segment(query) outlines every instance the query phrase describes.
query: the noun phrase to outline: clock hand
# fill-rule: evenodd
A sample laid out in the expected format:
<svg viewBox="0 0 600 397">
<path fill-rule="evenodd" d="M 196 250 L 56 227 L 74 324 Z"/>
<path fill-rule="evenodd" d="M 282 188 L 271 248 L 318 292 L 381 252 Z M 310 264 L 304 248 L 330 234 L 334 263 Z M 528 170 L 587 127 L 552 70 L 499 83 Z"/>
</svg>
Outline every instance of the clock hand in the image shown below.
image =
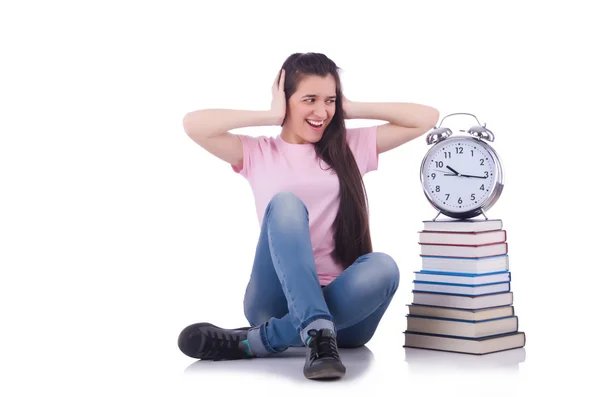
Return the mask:
<svg viewBox="0 0 600 397">
<path fill-rule="evenodd" d="M 481 176 L 470 175 L 466 175 L 462 174 L 462 176 L 467 177 L 474 178 L 487 179 L 487 177 Z"/>
<path fill-rule="evenodd" d="M 444 170 L 439 170 L 440 169 L 436 170 L 433 170 L 437 172 L 443 173 L 443 175 L 457 176 L 457 174 L 452 173 L 448 173 L 448 172 Z"/>
<path fill-rule="evenodd" d="M 446 175 L 454 175 L 458 176 L 474 178 L 487 179 L 487 177 L 471 175 L 461 174 L 456 171 L 456 170 L 449 166 L 446 166 L 446 169 L 447 168 L 453 172 L 455 174 L 443 174 Z"/>
<path fill-rule="evenodd" d="M 462 175 L 460 174 L 455 170 L 451 167 L 450 166 L 446 166 L 446 168 L 448 168 L 450 170 L 455 174 L 459 176 Z"/>
</svg>

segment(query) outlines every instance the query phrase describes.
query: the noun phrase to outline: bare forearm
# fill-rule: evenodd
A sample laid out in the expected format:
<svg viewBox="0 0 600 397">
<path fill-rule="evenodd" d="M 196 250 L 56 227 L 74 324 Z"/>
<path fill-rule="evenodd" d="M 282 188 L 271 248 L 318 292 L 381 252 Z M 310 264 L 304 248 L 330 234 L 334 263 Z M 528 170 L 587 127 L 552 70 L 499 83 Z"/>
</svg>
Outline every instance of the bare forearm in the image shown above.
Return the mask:
<svg viewBox="0 0 600 397">
<path fill-rule="evenodd" d="M 278 125 L 280 120 L 269 111 L 243 110 L 231 109 L 204 109 L 193 111 L 186 114 L 183 121 L 185 132 L 189 135 L 193 135 L 197 137 L 211 137 L 230 130 L 240 128 L 258 126 L 265 126 Z"/>
<path fill-rule="evenodd" d="M 383 120 L 399 126 L 410 127 L 430 126 L 433 127 L 439 118 L 439 113 L 437 109 L 429 106 L 413 103 L 385 102 L 362 102 L 348 101 L 346 112 L 348 118 L 361 119 L 372 119 Z"/>
</svg>

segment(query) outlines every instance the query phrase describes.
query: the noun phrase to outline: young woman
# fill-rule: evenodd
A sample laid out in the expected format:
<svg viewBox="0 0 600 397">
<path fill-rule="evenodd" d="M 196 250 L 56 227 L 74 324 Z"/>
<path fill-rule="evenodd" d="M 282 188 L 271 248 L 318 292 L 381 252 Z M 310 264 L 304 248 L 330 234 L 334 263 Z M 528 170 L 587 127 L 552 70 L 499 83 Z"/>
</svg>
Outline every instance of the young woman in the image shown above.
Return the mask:
<svg viewBox="0 0 600 397">
<path fill-rule="evenodd" d="M 244 308 L 250 327 L 223 329 L 209 323 L 198 323 L 187 326 L 179 335 L 178 346 L 183 353 L 196 359 L 223 360 L 270 356 L 294 346 L 307 346 L 304 374 L 309 379 L 341 377 L 346 371 L 338 352 L 338 347 L 359 347 L 370 340 L 398 287 L 399 271 L 396 263 L 388 254 L 372 251 L 366 196 L 362 176 L 378 168 L 378 155 L 420 136 L 436 125 L 440 113 L 432 107 L 408 103 L 365 103 L 349 101 L 343 96 L 337 65 L 325 55 L 316 53 L 296 53 L 287 59 L 273 84 L 271 109 L 267 111 L 216 109 L 200 110 L 188 113 L 183 120 L 184 129 L 191 139 L 210 153 L 230 164 L 233 171 L 246 178 L 252 189 L 261 230 L 250 278 L 245 295 Z M 253 137 L 227 132 L 237 127 L 281 125 L 281 133 L 275 137 Z M 344 119 L 383 119 L 387 124 L 365 128 L 346 129 Z"/>
</svg>

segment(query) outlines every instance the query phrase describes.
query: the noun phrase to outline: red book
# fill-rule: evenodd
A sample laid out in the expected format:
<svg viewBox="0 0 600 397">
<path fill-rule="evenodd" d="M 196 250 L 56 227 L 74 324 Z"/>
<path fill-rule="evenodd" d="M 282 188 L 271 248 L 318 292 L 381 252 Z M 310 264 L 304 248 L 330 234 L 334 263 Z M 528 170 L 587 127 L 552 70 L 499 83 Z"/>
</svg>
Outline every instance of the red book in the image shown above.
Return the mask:
<svg viewBox="0 0 600 397">
<path fill-rule="evenodd" d="M 500 230 L 480 232 L 457 232 L 429 231 L 424 230 L 419 232 L 419 243 L 426 244 L 451 245 L 465 245 L 469 246 L 490 244 L 506 242 L 507 235 L 505 230 Z"/>
</svg>

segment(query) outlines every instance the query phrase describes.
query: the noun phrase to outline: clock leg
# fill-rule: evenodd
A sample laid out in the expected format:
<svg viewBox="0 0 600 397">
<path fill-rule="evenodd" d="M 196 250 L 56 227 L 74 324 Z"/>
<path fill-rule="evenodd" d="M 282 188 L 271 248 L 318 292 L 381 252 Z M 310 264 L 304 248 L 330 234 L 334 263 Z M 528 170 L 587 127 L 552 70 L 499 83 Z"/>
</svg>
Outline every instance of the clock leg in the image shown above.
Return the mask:
<svg viewBox="0 0 600 397">
<path fill-rule="evenodd" d="M 438 211 L 438 214 L 433 218 L 433 222 L 434 221 L 438 218 L 441 213 L 441 211 Z"/>
<path fill-rule="evenodd" d="M 485 219 L 488 220 L 488 218 L 485 213 L 483 209 L 482 208 L 481 212 Z"/>
</svg>

